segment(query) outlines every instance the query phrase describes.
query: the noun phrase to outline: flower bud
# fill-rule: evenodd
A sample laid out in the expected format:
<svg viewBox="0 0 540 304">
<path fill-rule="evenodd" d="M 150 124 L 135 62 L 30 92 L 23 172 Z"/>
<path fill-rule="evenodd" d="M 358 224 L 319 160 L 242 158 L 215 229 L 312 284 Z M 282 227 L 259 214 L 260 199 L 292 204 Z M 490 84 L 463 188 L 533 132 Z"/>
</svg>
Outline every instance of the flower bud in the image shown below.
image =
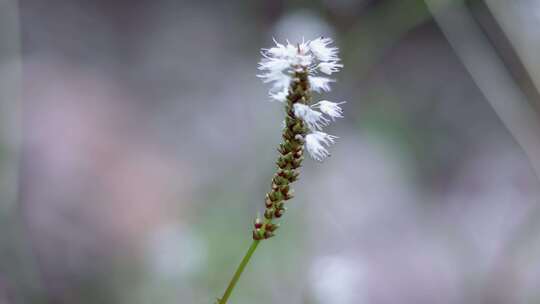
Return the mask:
<svg viewBox="0 0 540 304">
<path fill-rule="evenodd" d="M 296 169 L 300 167 L 301 167 L 302 161 L 305 159 L 303 158 L 305 157 L 301 156 L 297 158 L 295 158 L 295 159 L 291 161 L 292 168 Z"/>
<path fill-rule="evenodd" d="M 290 163 L 293 159 L 293 154 L 291 151 L 289 154 L 288 152 L 285 156 L 279 157 L 288 163 Z"/>
<path fill-rule="evenodd" d="M 294 134 L 288 130 L 286 131 L 282 134 L 282 136 L 283 138 L 288 141 L 292 140 L 294 138 Z"/>
<path fill-rule="evenodd" d="M 276 175 L 273 179 L 273 183 L 275 183 L 277 185 L 284 185 L 288 183 L 288 180 L 287 179 L 282 177 L 278 175 Z"/>
<path fill-rule="evenodd" d="M 293 174 L 291 174 L 288 178 L 289 183 L 292 183 L 298 180 L 299 176 L 300 175 L 296 173 L 295 174 L 293 170 Z"/>
<path fill-rule="evenodd" d="M 270 220 L 271 219 L 272 219 L 274 214 L 274 210 L 273 208 L 269 208 L 265 210 L 264 215 L 265 218 Z"/>
<path fill-rule="evenodd" d="M 254 225 L 255 229 L 258 229 L 262 227 L 263 225 L 263 224 L 258 216 L 257 216 L 254 222 Z"/>
<path fill-rule="evenodd" d="M 268 231 L 269 231 L 273 232 L 278 229 L 280 225 L 278 224 L 273 224 L 269 223 L 265 225 L 265 229 Z"/>
<path fill-rule="evenodd" d="M 293 126 L 292 131 L 295 133 L 302 133 L 304 131 L 304 127 L 302 123 L 301 122 L 300 120 L 299 122 L 298 122 Z"/>
<path fill-rule="evenodd" d="M 296 120 L 293 118 L 289 116 L 287 116 L 285 120 L 286 124 L 287 127 L 289 128 L 293 127 L 296 123 Z"/>
<path fill-rule="evenodd" d="M 293 198 L 294 196 L 294 190 L 291 189 L 285 196 L 284 194 L 284 200 L 289 200 Z"/>
<path fill-rule="evenodd" d="M 267 197 L 265 201 L 265 207 L 268 208 L 272 207 L 273 206 L 273 202 L 268 198 L 268 194 L 267 193 Z"/>
<path fill-rule="evenodd" d="M 282 192 L 272 191 L 269 196 L 272 201 L 275 202 L 281 201 L 283 199 L 283 195 L 280 193 Z"/>
<path fill-rule="evenodd" d="M 286 151 L 283 143 L 281 143 L 279 147 L 277 149 L 278 152 L 283 155 L 287 153 L 287 151 Z"/>
<path fill-rule="evenodd" d="M 264 234 L 264 238 L 267 239 L 273 237 L 275 234 L 273 232 L 269 231 L 265 231 Z"/>
<path fill-rule="evenodd" d="M 259 240 L 263 239 L 263 234 L 262 230 L 258 229 L 257 230 L 253 230 L 252 236 L 254 240 Z"/>
</svg>

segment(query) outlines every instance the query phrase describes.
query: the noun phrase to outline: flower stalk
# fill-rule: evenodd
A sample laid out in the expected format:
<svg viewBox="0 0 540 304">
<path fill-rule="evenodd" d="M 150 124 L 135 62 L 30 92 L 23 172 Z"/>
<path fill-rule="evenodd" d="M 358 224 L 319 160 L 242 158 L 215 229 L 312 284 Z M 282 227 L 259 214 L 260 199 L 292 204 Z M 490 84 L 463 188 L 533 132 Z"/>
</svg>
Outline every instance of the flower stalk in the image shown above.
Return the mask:
<svg viewBox="0 0 540 304">
<path fill-rule="evenodd" d="M 221 299 L 218 299 L 217 303 L 220 304 L 228 303 L 227 302 L 233 290 L 250 260 L 253 254 L 257 248 L 261 240 L 254 240 L 245 255 L 237 269 L 234 274 L 228 286 L 227 287 L 225 292 Z"/>
<path fill-rule="evenodd" d="M 276 42 L 276 46 L 262 51 L 263 58 L 258 68 L 266 73 L 258 76 L 265 82 L 274 83 L 270 93 L 271 98 L 284 104 L 285 116 L 281 142 L 278 147 L 279 156 L 276 162 L 277 168 L 272 178 L 271 189 L 266 193 L 264 205 L 265 209 L 262 218 L 258 216 L 254 219 L 252 234 L 253 241 L 232 278 L 223 296 L 217 303 L 226 304 L 239 279 L 261 241 L 274 237 L 279 226 L 276 221 L 283 216 L 286 210 L 286 202 L 294 197 L 292 183 L 299 179 L 305 149 L 311 157 L 318 161 L 322 161 L 330 155 L 325 146 L 333 144 L 336 137 L 325 133 L 320 130 L 336 118 L 342 118 L 342 110 L 339 105 L 343 103 L 335 103 L 324 100 L 312 105 L 311 100 L 311 92 L 329 91 L 332 80 L 323 76 L 316 76 L 317 70 L 328 75 L 338 71 L 342 67 L 337 56 L 337 48 L 330 46 L 332 39 L 320 37 L 314 40 L 293 45 L 288 42 L 284 45 Z"/>
<path fill-rule="evenodd" d="M 309 92 L 308 71 L 304 68 L 295 72 L 285 103 L 285 125 L 282 134 L 282 141 L 278 148 L 279 156 L 276 162 L 277 170 L 272 179 L 271 190 L 265 195 L 265 203 L 264 220 L 256 218 L 254 223 L 253 236 L 253 240 L 261 240 L 273 237 L 279 225 L 273 222 L 276 218 L 281 218 L 286 210 L 285 202 L 293 198 L 293 190 L 290 185 L 297 180 L 299 176 L 299 169 L 304 159 L 304 137 L 308 131 L 303 120 L 297 117 L 294 110 L 294 105 L 298 103 L 304 105 L 308 104 L 311 98 Z"/>
</svg>

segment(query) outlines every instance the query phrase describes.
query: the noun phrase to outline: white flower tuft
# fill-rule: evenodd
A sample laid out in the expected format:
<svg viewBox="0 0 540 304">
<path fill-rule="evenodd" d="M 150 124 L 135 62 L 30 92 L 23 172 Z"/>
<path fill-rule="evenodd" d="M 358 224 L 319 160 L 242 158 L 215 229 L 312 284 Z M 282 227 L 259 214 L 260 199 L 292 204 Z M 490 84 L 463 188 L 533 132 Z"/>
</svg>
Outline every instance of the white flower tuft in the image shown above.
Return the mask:
<svg viewBox="0 0 540 304">
<path fill-rule="evenodd" d="M 317 59 L 324 62 L 335 61 L 339 60 L 337 55 L 338 49 L 335 47 L 328 47 L 333 42 L 331 38 L 320 37 L 309 42 L 309 44 L 311 51 Z"/>
<path fill-rule="evenodd" d="M 274 38 L 273 40 L 276 45 L 276 46 L 269 49 L 263 49 L 263 55 L 266 55 L 277 58 L 286 58 L 295 55 L 296 51 L 293 46 L 289 43 L 285 45 L 278 43 Z"/>
<path fill-rule="evenodd" d="M 315 131 L 305 136 L 306 149 L 312 158 L 318 161 L 322 161 L 330 155 L 328 151 L 324 146 L 324 145 L 328 146 L 334 143 L 337 137 L 330 135 L 320 131 Z"/>
<path fill-rule="evenodd" d="M 316 92 L 326 91 L 330 91 L 330 79 L 315 76 L 316 70 L 328 75 L 339 71 L 344 65 L 338 63 L 337 51 L 337 47 L 328 47 L 333 41 L 329 38 L 321 38 L 310 41 L 302 41 L 302 43 L 292 44 L 287 41 L 285 45 L 274 40 L 275 46 L 268 49 L 262 49 L 261 53 L 264 58 L 260 61 L 258 69 L 264 72 L 258 75 L 266 83 L 273 83 L 272 90 L 272 95 L 277 95 L 276 91 L 281 91 L 289 86 L 291 81 L 291 77 L 294 72 L 308 71 L 312 82 L 312 87 Z"/>
<path fill-rule="evenodd" d="M 336 103 L 324 100 L 310 106 L 304 103 L 309 103 L 309 94 L 298 97 L 298 92 L 293 89 L 289 88 L 292 84 L 296 86 L 307 77 L 308 87 L 312 90 L 320 93 L 330 91 L 330 84 L 335 81 L 326 77 L 318 76 L 319 72 L 328 75 L 338 72 L 344 66 L 339 61 L 337 48 L 330 46 L 333 39 L 320 37 L 311 41 L 303 41 L 297 44 L 291 44 L 288 40 L 283 45 L 274 40 L 275 46 L 261 51 L 263 57 L 258 67 L 261 72 L 258 76 L 266 83 L 273 83 L 269 95 L 271 99 L 285 103 L 288 107 L 292 106 L 294 115 L 303 121 L 309 129 L 309 134 L 305 135 L 305 144 L 307 152 L 316 160 L 321 161 L 330 155 L 327 149 L 337 137 L 327 134 L 321 131 L 332 120 L 343 117 L 343 112 L 340 105 L 346 102 Z"/>
<path fill-rule="evenodd" d="M 294 113 L 296 117 L 300 118 L 308 125 L 309 129 L 314 130 L 321 130 L 324 126 L 328 125 L 329 121 L 323 116 L 323 114 L 310 108 L 309 106 L 295 102 L 294 107 Z"/>
<path fill-rule="evenodd" d="M 333 73 L 338 72 L 339 72 L 339 69 L 343 67 L 343 65 L 336 62 L 337 61 L 334 61 L 330 62 L 322 62 L 317 66 L 320 71 L 325 74 L 330 75 Z"/>
<path fill-rule="evenodd" d="M 319 92 L 323 91 L 328 92 L 331 90 L 330 85 L 331 82 L 334 82 L 334 80 L 325 77 L 313 76 L 309 76 L 309 81 L 313 90 L 317 92 Z"/>
<path fill-rule="evenodd" d="M 318 108 L 321 112 L 327 115 L 333 120 L 335 120 L 335 118 L 343 118 L 343 111 L 339 105 L 346 103 L 345 101 L 337 103 L 332 102 L 325 100 L 323 100 L 313 105 L 314 108 Z"/>
<path fill-rule="evenodd" d="M 277 92 L 270 92 L 269 95 L 271 99 L 277 101 L 281 102 L 285 102 L 287 98 L 288 92 L 288 88 L 286 88 L 282 90 Z"/>
</svg>

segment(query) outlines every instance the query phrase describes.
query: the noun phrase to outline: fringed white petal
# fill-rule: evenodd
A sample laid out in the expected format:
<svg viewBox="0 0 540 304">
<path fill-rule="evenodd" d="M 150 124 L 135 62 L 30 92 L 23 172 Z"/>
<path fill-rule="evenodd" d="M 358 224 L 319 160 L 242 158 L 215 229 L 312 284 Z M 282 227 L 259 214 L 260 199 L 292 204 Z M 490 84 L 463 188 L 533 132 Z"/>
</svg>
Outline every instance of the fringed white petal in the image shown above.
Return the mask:
<svg viewBox="0 0 540 304">
<path fill-rule="evenodd" d="M 330 154 L 324 145 L 328 146 L 334 143 L 337 137 L 318 131 L 316 131 L 305 136 L 305 141 L 306 149 L 312 158 L 318 161 L 322 161 L 330 155 Z"/>
<path fill-rule="evenodd" d="M 325 74 L 330 75 L 333 73 L 338 72 L 340 71 L 338 70 L 344 66 L 334 61 L 331 62 L 322 62 L 317 66 L 320 71 Z"/>
<path fill-rule="evenodd" d="M 329 121 L 323 116 L 323 114 L 310 108 L 309 106 L 295 102 L 294 107 L 294 112 L 295 116 L 302 119 L 307 125 L 311 130 L 321 130 L 324 126 L 328 125 Z"/>
<path fill-rule="evenodd" d="M 309 42 L 309 46 L 311 51 L 317 58 L 319 60 L 324 62 L 335 61 L 339 60 L 337 54 L 339 49 L 335 47 L 328 47 L 333 41 L 329 38 L 320 37 Z"/>
<path fill-rule="evenodd" d="M 285 102 L 287 100 L 288 92 L 288 88 L 286 88 L 282 90 L 275 93 L 274 92 L 270 92 L 269 95 L 271 98 L 273 100 L 281 102 Z"/>
<path fill-rule="evenodd" d="M 312 106 L 312 107 L 317 108 L 323 113 L 327 115 L 333 120 L 335 120 L 335 118 L 343 118 L 343 111 L 340 105 L 346 103 L 345 101 L 337 103 L 331 102 L 326 100 L 322 100 Z"/>
<path fill-rule="evenodd" d="M 330 85 L 331 82 L 334 82 L 334 80 L 325 77 L 313 76 L 309 76 L 309 81 L 311 85 L 311 87 L 314 91 L 319 92 L 323 91 L 328 92 L 331 90 Z"/>
</svg>

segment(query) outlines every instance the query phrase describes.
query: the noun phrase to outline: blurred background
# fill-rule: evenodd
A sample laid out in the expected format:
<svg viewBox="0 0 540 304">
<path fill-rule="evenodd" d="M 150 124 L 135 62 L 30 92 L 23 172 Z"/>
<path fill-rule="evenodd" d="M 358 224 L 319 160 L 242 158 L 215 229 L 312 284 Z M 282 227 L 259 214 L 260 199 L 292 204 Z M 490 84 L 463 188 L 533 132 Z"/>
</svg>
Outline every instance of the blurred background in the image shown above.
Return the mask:
<svg viewBox="0 0 540 304">
<path fill-rule="evenodd" d="M 268 102 L 267 87 L 256 76 L 260 48 L 272 46 L 272 37 L 294 41 L 322 36 L 334 37 L 345 66 L 331 92 L 314 99 L 345 100 L 345 117 L 327 130 L 341 138 L 324 164 L 307 159 L 293 199 L 277 237 L 261 245 L 231 298 L 231 303 L 417 303 L 536 303 L 540 301 L 540 230 L 539 143 L 540 25 L 540 2 L 533 0 L 492 0 L 480 1 L 424 0 L 212 1 L 1 0 L 0 5 L 0 303 L 163 303 L 211 303 L 221 294 L 250 243 L 252 219 L 263 207 L 263 197 L 270 185 L 283 114 L 280 103 Z"/>
</svg>

